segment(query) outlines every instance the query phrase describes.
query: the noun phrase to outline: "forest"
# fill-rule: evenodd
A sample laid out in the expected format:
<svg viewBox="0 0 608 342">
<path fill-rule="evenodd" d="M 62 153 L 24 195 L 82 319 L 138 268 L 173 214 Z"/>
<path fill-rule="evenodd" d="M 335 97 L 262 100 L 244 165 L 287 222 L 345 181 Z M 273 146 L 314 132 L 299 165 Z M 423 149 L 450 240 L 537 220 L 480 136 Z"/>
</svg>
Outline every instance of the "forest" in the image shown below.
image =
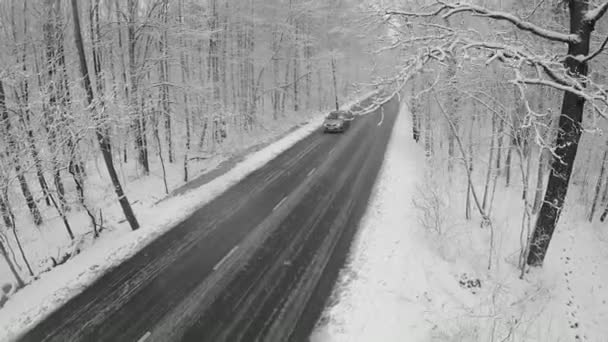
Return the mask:
<svg viewBox="0 0 608 342">
<path fill-rule="evenodd" d="M 541 266 L 570 187 L 579 189 L 589 211 L 586 217 L 590 222 L 598 213 L 604 221 L 607 196 L 603 158 L 605 142 L 601 144 L 608 102 L 605 87 L 606 57 L 604 52 L 606 23 L 599 21 L 608 8 L 608 4 L 550 1 L 527 4 L 520 1 L 502 2 L 489 6 L 429 1 L 427 13 L 414 6 L 386 11 L 403 33 L 393 44 L 415 52 L 405 66 L 410 70 L 412 96 L 410 106 L 413 117 L 413 138 L 423 144 L 428 158 L 445 164 L 449 178 L 463 171 L 465 178 L 465 217 L 470 218 L 476 211 L 481 217 L 484 225 L 492 226 L 491 209 L 499 180 L 508 187 L 516 183 L 522 194 L 523 221 L 522 256 L 530 266 Z M 480 187 L 476 187 L 477 177 L 482 179 Z M 563 43 L 570 44 L 568 49 L 563 49 Z M 567 27 L 571 27 L 572 33 L 567 34 Z M 542 26 L 555 27 L 551 31 Z"/>
</svg>

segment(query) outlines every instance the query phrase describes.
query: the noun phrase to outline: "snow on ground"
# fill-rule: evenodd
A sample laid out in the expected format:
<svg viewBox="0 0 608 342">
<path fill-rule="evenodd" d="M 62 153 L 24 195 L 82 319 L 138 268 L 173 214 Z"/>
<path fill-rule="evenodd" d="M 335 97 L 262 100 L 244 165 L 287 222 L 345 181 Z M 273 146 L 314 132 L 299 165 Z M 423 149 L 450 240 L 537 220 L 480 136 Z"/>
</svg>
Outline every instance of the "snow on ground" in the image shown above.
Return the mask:
<svg viewBox="0 0 608 342">
<path fill-rule="evenodd" d="M 489 228 L 482 228 L 478 219 L 467 221 L 464 217 L 466 183 L 458 172 L 450 177 L 445 174 L 445 165 L 433 165 L 433 161 L 426 161 L 420 148 L 411 138 L 410 115 L 404 106 L 396 123 L 381 172 L 346 266 L 342 271 L 329 303 L 310 339 L 315 342 L 343 341 L 608 341 L 608 230 L 600 223 L 583 223 L 584 212 L 572 198 L 557 228 L 543 268 L 533 270 L 520 280 L 517 265 L 522 207 L 520 187 L 505 188 L 504 180 L 500 179 L 492 211 L 495 238 L 492 268 L 488 271 Z"/>
<path fill-rule="evenodd" d="M 428 323 L 422 322 L 422 326 L 416 327 L 425 309 L 424 305 L 419 304 L 421 300 L 426 300 L 425 293 L 427 287 L 424 264 L 425 255 L 417 253 L 427 251 L 416 247 L 416 243 L 409 236 L 412 218 L 417 216 L 411 202 L 411 196 L 416 190 L 416 186 L 423 175 L 424 156 L 422 152 L 412 140 L 409 118 L 406 112 L 402 111 L 396 121 L 381 171 L 369 204 L 368 210 L 361 222 L 360 230 L 352 247 L 350 260 L 340 276 L 330 302 L 334 302 L 324 314 L 312 337 L 312 341 L 391 341 L 402 340 L 405 335 L 414 340 L 427 330 Z M 407 292 L 402 286 L 408 286 Z"/>
<path fill-rule="evenodd" d="M 109 228 L 94 241 L 85 234 L 90 225 L 84 213 L 73 213 L 70 219 L 77 235 L 84 234 L 72 245 L 65 236 L 58 234 L 58 218 L 50 219 L 56 223 L 37 231 L 33 229 L 22 237 L 29 258 L 33 261 L 36 272 L 48 266 L 48 246 L 55 246 L 58 252 L 78 248 L 81 252 L 66 263 L 41 274 L 38 279 L 32 282 L 12 296 L 0 311 L 0 341 L 12 340 L 28 327 L 33 325 L 55 309 L 83 290 L 105 272 L 118 265 L 227 189 L 314 131 L 318 129 L 324 118 L 324 112 L 310 115 L 300 115 L 294 118 L 287 117 L 278 125 L 271 122 L 256 134 L 256 139 L 234 141 L 225 145 L 234 147 L 225 149 L 221 155 L 213 155 L 201 165 L 192 166 L 194 174 L 199 174 L 214 168 L 225 158 L 258 143 L 269 142 L 305 120 L 309 121 L 277 141 L 246 157 L 227 172 L 202 186 L 185 193 L 159 202 L 165 196 L 160 166 L 152 165 L 151 170 L 157 170 L 148 177 L 127 176 L 126 190 L 142 227 L 133 233 L 124 221 L 111 191 L 100 187 L 99 196 L 91 201 L 98 206 L 104 206 L 104 222 Z M 167 164 L 169 191 L 182 184 L 182 165 Z M 358 94 L 341 108 L 347 108 L 373 93 Z M 6 266 L 2 265 L 2 279 L 10 279 Z M 125 181 L 125 171 L 121 174 Z M 97 182 L 89 180 L 92 185 Z"/>
</svg>

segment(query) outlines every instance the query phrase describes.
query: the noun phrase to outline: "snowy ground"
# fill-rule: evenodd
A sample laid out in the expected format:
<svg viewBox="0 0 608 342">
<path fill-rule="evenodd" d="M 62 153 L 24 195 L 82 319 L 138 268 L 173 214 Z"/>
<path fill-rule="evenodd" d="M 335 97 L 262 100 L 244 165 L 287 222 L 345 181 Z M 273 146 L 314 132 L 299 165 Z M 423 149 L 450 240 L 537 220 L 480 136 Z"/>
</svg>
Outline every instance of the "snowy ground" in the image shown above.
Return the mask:
<svg viewBox="0 0 608 342">
<path fill-rule="evenodd" d="M 331 299 L 312 336 L 313 342 L 330 341 L 608 341 L 608 230 L 600 224 L 582 223 L 584 215 L 575 203 L 570 203 L 559 224 L 543 269 L 531 271 L 522 281 L 514 262 L 517 258 L 522 207 L 520 191 L 516 187 L 504 188 L 504 180 L 497 191 L 492 217 L 495 227 L 495 251 L 492 269 L 488 271 L 489 228 L 480 228 L 479 220 L 465 221 L 464 216 L 464 182 L 450 181 L 436 171 L 445 168 L 427 165 L 420 146 L 411 139 L 410 115 L 404 107 L 397 121 L 379 178 L 359 233 L 352 247 L 348 264 L 342 272 Z M 427 217 L 421 208 L 426 208 Z"/>
<path fill-rule="evenodd" d="M 52 219 L 39 231 L 32 228 L 24 233 L 19 230 L 36 273 L 48 266 L 49 248 L 61 251 L 80 249 L 80 253 L 64 264 L 40 274 L 39 278 L 14 294 L 0 311 L 0 341 L 12 340 L 21 332 L 38 321 L 85 288 L 106 271 L 122 262 L 205 204 L 300 140 L 319 128 L 325 113 L 314 113 L 285 120 L 281 123 L 265 127 L 253 138 L 234 142 L 222 153 L 192 167 L 194 176 L 212 169 L 229 156 L 236 154 L 250 146 L 275 140 L 291 128 L 300 124 L 300 127 L 258 151 L 249 155 L 227 172 L 201 187 L 159 202 L 165 195 L 161 174 L 157 174 L 130 180 L 125 188 L 142 227 L 133 233 L 124 221 L 110 190 L 99 185 L 100 198 L 91 200 L 104 209 L 104 221 L 108 229 L 92 243 L 92 234 L 85 233 L 89 226 L 84 213 L 72 213 L 70 222 L 75 222 L 75 232 L 79 237 L 77 243 L 70 243 L 66 236 L 59 234 L 58 218 Z M 169 191 L 183 184 L 181 171 L 182 165 L 168 165 Z M 11 279 L 5 265 L 0 265 L 0 280 L 7 282 Z M 346 109 L 356 103 L 356 99 L 343 105 Z M 359 99 L 370 96 L 370 92 L 355 97 Z"/>
</svg>

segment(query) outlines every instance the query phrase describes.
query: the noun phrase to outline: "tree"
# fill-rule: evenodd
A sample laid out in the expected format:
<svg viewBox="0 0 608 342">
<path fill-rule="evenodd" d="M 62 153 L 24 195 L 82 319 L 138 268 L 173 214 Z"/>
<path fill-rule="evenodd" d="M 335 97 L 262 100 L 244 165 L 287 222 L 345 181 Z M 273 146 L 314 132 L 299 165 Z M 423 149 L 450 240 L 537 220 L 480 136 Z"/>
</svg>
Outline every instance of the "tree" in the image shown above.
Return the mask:
<svg viewBox="0 0 608 342">
<path fill-rule="evenodd" d="M 137 22 L 139 7 L 139 0 L 127 0 L 128 15 L 127 30 L 128 62 L 129 70 L 128 103 L 131 119 L 132 117 L 132 130 L 135 136 L 135 143 L 137 154 L 137 159 L 145 174 L 149 174 L 150 169 L 149 165 L 146 135 L 146 120 L 140 107 L 139 102 L 139 85 L 140 71 L 137 60 L 136 51 L 139 34 L 140 31 Z"/>
<path fill-rule="evenodd" d="M 105 123 L 101 117 L 95 128 L 95 133 L 109 174 L 116 194 L 126 219 L 129 223 L 132 230 L 139 229 L 139 224 L 128 200 L 123 190 L 113 163 L 110 139 L 107 128 L 103 126 Z M 74 31 L 75 43 L 79 59 L 80 71 L 86 93 L 86 100 L 92 115 L 96 116 L 95 111 L 93 90 L 87 64 L 82 37 L 78 7 L 78 0 L 71 0 L 74 25 Z"/>
</svg>

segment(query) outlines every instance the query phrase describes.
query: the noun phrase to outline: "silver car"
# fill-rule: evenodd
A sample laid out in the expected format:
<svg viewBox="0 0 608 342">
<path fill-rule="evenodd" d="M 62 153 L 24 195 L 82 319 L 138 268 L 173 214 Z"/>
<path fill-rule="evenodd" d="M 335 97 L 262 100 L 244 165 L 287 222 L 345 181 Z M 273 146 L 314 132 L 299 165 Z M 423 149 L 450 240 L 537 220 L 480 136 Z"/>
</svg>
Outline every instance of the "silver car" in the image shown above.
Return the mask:
<svg viewBox="0 0 608 342">
<path fill-rule="evenodd" d="M 341 133 L 345 131 L 350 126 L 350 122 L 352 119 L 352 115 L 345 111 L 333 111 L 326 117 L 323 124 L 324 132 L 337 132 Z"/>
</svg>

